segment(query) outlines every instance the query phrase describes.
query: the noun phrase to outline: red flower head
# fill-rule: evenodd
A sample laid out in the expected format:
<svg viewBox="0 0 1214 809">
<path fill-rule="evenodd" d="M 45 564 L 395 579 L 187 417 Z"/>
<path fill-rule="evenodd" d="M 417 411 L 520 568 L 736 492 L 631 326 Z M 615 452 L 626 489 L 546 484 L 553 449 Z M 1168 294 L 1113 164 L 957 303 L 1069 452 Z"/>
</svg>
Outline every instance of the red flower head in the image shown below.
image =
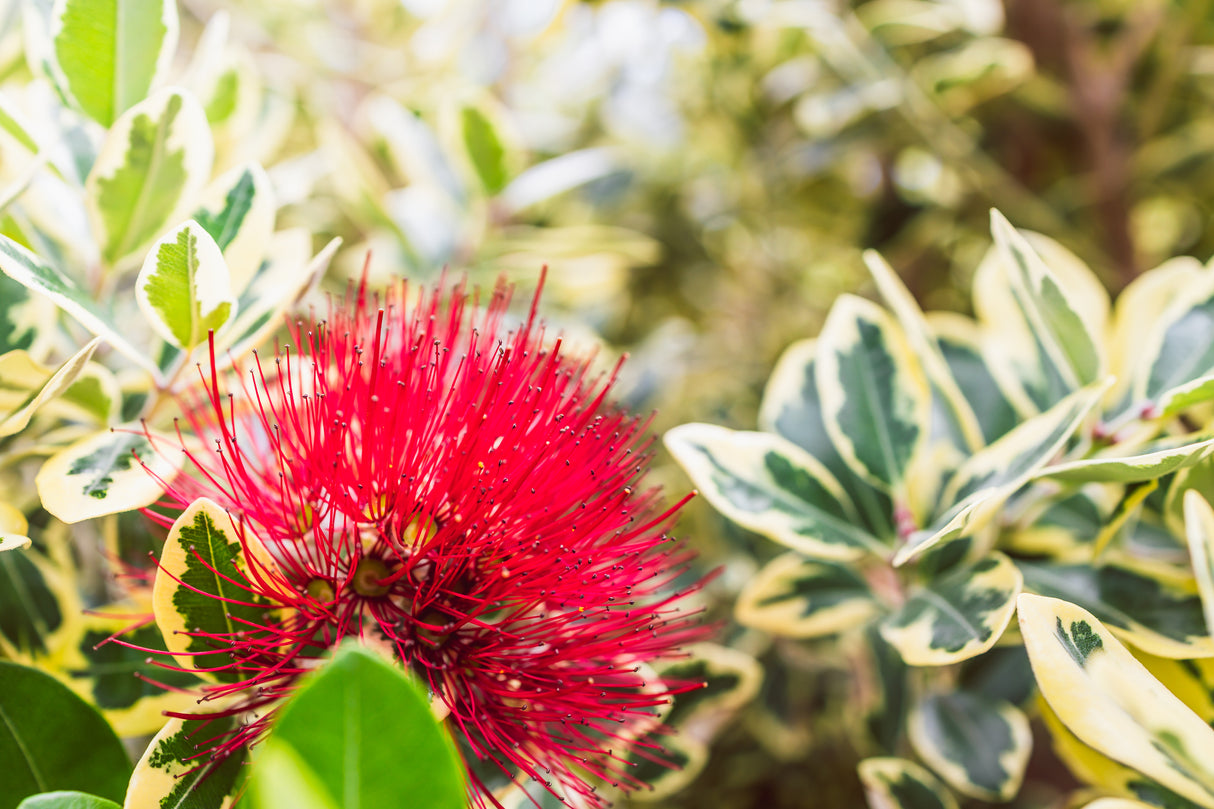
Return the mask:
<svg viewBox="0 0 1214 809">
<path fill-rule="evenodd" d="M 364 292 L 334 307 L 330 321 L 293 326 L 293 342 L 269 364 L 258 359 L 237 397 L 223 393 L 213 362 L 204 398 L 186 406 L 187 422 L 209 451 L 186 451 L 196 470 L 169 486 L 168 501 L 177 509 L 204 495 L 227 508 L 243 544 L 255 537 L 271 559 L 248 552 L 248 603 L 267 605 L 263 617 L 230 634 L 206 634 L 206 641 L 231 657 L 220 683 L 206 685 L 202 709 L 186 718 L 206 716 L 206 700 L 226 699 L 211 715 L 261 709 L 262 717 L 216 747 L 217 756 L 253 740 L 267 728 L 267 712 L 330 647 L 349 635 L 390 650 L 447 707 L 449 724 L 471 761 L 476 804 L 496 803 L 476 769 L 498 769 L 516 781 L 537 779 L 556 795 L 602 806 L 591 780 L 641 787 L 629 774 L 628 753 L 652 756 L 658 747 L 642 737 L 657 727 L 656 708 L 693 684 L 662 683 L 647 664 L 679 654 L 678 646 L 702 637 L 704 629 L 671 582 L 686 572 L 687 552 L 667 535 L 677 509 L 661 510 L 658 490 L 641 486 L 648 459 L 647 424 L 606 404 L 613 379 L 592 375 L 588 361 L 564 357 L 559 340 L 547 346 L 534 312 L 515 329 L 503 325 L 510 293 L 500 284 L 482 315 L 459 284 L 448 296 L 426 291 L 406 312 L 404 285 L 381 302 Z"/>
</svg>

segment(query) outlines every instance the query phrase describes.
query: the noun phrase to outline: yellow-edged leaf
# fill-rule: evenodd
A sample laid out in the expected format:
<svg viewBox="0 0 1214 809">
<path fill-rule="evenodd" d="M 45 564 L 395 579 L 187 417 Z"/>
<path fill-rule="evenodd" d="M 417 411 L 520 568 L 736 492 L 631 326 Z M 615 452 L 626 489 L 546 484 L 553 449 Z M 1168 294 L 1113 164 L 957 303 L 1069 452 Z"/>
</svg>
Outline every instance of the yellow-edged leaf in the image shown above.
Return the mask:
<svg viewBox="0 0 1214 809">
<path fill-rule="evenodd" d="M 182 468 L 184 459 L 175 439 L 144 432 L 140 425 L 130 425 L 89 435 L 58 452 L 45 462 L 35 479 L 35 485 L 46 510 L 65 523 L 75 523 L 95 517 L 145 507 L 156 501 L 164 491 L 161 481 L 170 482 Z"/>
<path fill-rule="evenodd" d="M 1019 600 L 1020 626 L 1039 687 L 1060 720 L 1085 744 L 1139 771 L 1178 794 L 1202 806 L 1214 807 L 1214 767 L 1206 753 L 1214 747 L 1214 731 L 1148 672 L 1092 614 L 1069 602 L 1024 593 Z"/>
<path fill-rule="evenodd" d="M 906 663 L 918 666 L 947 665 L 965 660 L 989 650 L 1007 627 L 1015 608 L 1015 600 L 1021 589 L 1022 577 L 1016 566 L 1004 554 L 993 552 L 971 567 L 962 567 L 913 591 L 901 607 L 881 622 L 880 629 L 882 637 L 899 651 Z"/>
<path fill-rule="evenodd" d="M 800 638 L 812 638 L 841 632 L 864 624 L 879 613 L 880 609 L 863 577 L 850 565 L 807 559 L 795 552 L 781 555 L 764 566 L 744 587 L 738 598 L 734 616 L 740 624 L 782 636 Z"/>
<path fill-rule="evenodd" d="M 930 388 L 921 367 L 897 323 L 873 302 L 845 294 L 833 306 L 817 342 L 815 378 L 821 401 L 824 426 L 837 451 L 858 476 L 877 487 L 890 492 L 895 501 L 905 502 L 906 477 L 915 457 L 927 439 L 931 399 Z"/>
<path fill-rule="evenodd" d="M 858 771 L 870 809 L 957 809 L 957 804 L 950 791 L 924 768 L 907 759 L 891 758 L 870 758 L 859 762 Z"/>
<path fill-rule="evenodd" d="M 1185 520 L 1186 535 L 1191 555 L 1194 574 L 1208 631 L 1214 632 L 1214 510 L 1206 499 L 1196 490 L 1190 489 L 1184 493 L 1183 505 Z"/>
<path fill-rule="evenodd" d="M 883 553 L 887 549 L 859 525 L 852 503 L 840 485 L 817 460 L 789 441 L 769 433 L 736 431 L 708 424 L 686 424 L 666 432 L 665 444 L 709 502 L 729 520 L 811 557 L 839 560 L 857 559 L 869 552 Z"/>
</svg>

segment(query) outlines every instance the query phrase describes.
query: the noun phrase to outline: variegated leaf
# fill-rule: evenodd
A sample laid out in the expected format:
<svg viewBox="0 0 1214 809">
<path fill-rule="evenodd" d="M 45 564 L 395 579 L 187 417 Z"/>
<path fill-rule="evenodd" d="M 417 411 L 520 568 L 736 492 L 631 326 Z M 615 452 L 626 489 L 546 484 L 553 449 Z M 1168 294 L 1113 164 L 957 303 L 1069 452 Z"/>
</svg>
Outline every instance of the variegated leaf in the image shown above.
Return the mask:
<svg viewBox="0 0 1214 809">
<path fill-rule="evenodd" d="M 198 748 L 213 739 L 237 728 L 238 716 L 204 720 L 170 719 L 152 739 L 147 749 L 135 767 L 128 786 L 123 809 L 218 809 L 230 805 L 229 798 L 245 771 L 243 748 L 220 760 L 199 758 Z"/>
<path fill-rule="evenodd" d="M 187 712 L 196 705 L 197 696 L 186 691 L 200 684 L 198 677 L 165 665 L 169 658 L 149 655 L 150 650 L 167 652 L 160 633 L 153 624 L 144 624 L 131 629 L 131 615 L 148 611 L 149 605 L 141 603 L 119 605 L 99 611 L 90 611 L 69 644 L 64 644 L 63 653 L 56 658 L 57 675 L 84 699 L 102 710 L 107 720 L 119 735 L 125 737 L 153 734 L 163 726 L 165 710 Z M 112 640 L 118 635 L 123 643 Z"/>
<path fill-rule="evenodd" d="M 1044 374 L 1038 385 L 1030 386 L 1030 392 L 1039 408 L 1043 411 L 1068 394 L 1099 379 L 1103 373 L 1103 359 L 1089 327 L 1079 313 L 1082 305 L 1045 264 L 1024 237 L 998 211 L 991 211 L 992 233 L 1002 261 L 1000 265 L 1006 276 L 1006 289 L 1011 298 L 1000 305 L 1014 304 L 1034 343 L 1035 366 Z"/>
<path fill-rule="evenodd" d="M 929 325 L 951 374 L 979 423 L 985 443 L 991 443 L 1004 435 L 1021 421 L 1035 413 L 1036 409 L 1023 391 L 1008 362 L 1003 361 L 1001 341 L 986 334 L 978 322 L 954 313 L 934 312 L 929 315 Z"/>
<path fill-rule="evenodd" d="M 1071 394 L 1045 412 L 1025 421 L 997 441 L 974 455 L 958 470 L 945 489 L 941 502 L 946 510 L 926 528 L 913 533 L 894 558 L 894 565 L 901 565 L 941 542 L 964 536 L 980 528 L 1003 502 L 1025 484 L 1063 448 L 1100 397 L 1104 387 L 1089 387 Z"/>
<path fill-rule="evenodd" d="M 993 552 L 971 567 L 962 567 L 913 591 L 903 605 L 880 624 L 881 636 L 899 651 L 909 665 L 924 666 L 953 664 L 976 656 L 991 648 L 1008 625 L 1015 607 L 1015 599 L 1022 587 L 1022 577 L 1014 564 L 1001 553 Z"/>
<path fill-rule="evenodd" d="M 95 517 L 149 506 L 163 494 L 162 482 L 171 481 L 182 468 L 184 460 L 175 440 L 152 435 L 160 440 L 162 452 L 157 450 L 137 424 L 87 436 L 55 454 L 45 463 L 35 479 L 37 490 L 46 510 L 65 523 L 74 523 Z"/>
<path fill-rule="evenodd" d="M 237 637 L 249 623 L 265 622 L 269 603 L 253 594 L 246 574 L 247 564 L 244 548 L 257 540 L 249 536 L 239 538 L 230 517 L 221 506 L 206 498 L 198 498 L 175 521 L 164 544 L 153 586 L 153 612 L 167 648 L 182 667 L 198 672 L 201 677 L 232 683 L 245 676 L 227 653 L 215 650 L 217 645 L 208 638 Z"/>
<path fill-rule="evenodd" d="M 169 225 L 182 220 L 209 179 L 214 151 L 205 115 L 196 98 L 181 88 L 165 88 L 127 110 L 112 126 L 85 184 L 91 226 L 101 245 L 101 256 L 109 266 L 118 265 L 160 235 Z"/>
<path fill-rule="evenodd" d="M 14 350 L 24 350 L 41 362 L 53 342 L 56 313 L 54 303 L 45 296 L 25 287 L 21 283 L 0 272 L 0 356 Z M 0 247 L 0 270 L 6 262 Z"/>
<path fill-rule="evenodd" d="M 778 434 L 804 449 L 824 466 L 848 493 L 860 512 L 860 517 L 873 534 L 882 539 L 892 539 L 895 533 L 891 520 L 893 507 L 887 495 L 855 475 L 839 455 L 826 431 L 822 417 L 822 405 L 815 377 L 815 360 L 816 340 L 806 340 L 790 346 L 780 358 L 768 382 L 759 413 L 759 424 L 762 430 Z"/>
<path fill-rule="evenodd" d="M 1057 559 L 1073 558 L 1079 553 L 1090 559 L 1090 544 L 1107 523 L 1107 517 L 1116 507 L 1121 491 L 1120 487 L 1097 484 L 1083 487 L 1058 499 L 1041 500 L 1026 513 L 1019 526 L 1001 536 L 1000 547 L 1023 555 L 1034 556 L 1047 556 Z"/>
<path fill-rule="evenodd" d="M 31 541 L 27 534 L 29 529 L 27 521 L 21 511 L 6 503 L 0 501 L 0 551 L 5 551 L 30 547 Z"/>
<path fill-rule="evenodd" d="M 991 700 L 966 691 L 926 696 L 911 714 L 908 728 L 910 740 L 917 754 L 952 787 L 962 794 L 986 801 L 1003 802 L 1011 800 L 1020 789 L 1031 751 L 1032 737 L 1028 719 L 1018 708 L 1001 700 Z"/>
<path fill-rule="evenodd" d="M 57 0 L 53 14 L 52 27 L 55 62 L 52 73 L 68 96 L 88 115 L 104 126 L 108 126 L 125 110 L 145 98 L 155 81 L 170 65 L 177 40 L 179 27 L 176 5 L 172 0 Z"/>
<path fill-rule="evenodd" d="M 195 210 L 192 218 L 202 226 L 219 247 L 230 273 L 232 290 L 239 293 L 246 288 L 262 264 L 272 237 L 277 204 L 270 180 L 263 168 L 254 162 L 231 170 L 220 176 L 203 191 L 199 207 Z"/>
<path fill-rule="evenodd" d="M 32 549 L 14 553 L 0 553 L 0 653 L 7 658 L 30 662 L 57 652 L 64 638 L 70 637 L 80 618 L 81 605 L 76 582 L 68 574 L 48 561 L 41 553 Z"/>
<path fill-rule="evenodd" d="M 1171 439 L 1159 443 L 1158 447 L 1141 447 L 1132 455 L 1116 457 L 1103 456 L 1051 465 L 1039 471 L 1035 477 L 1074 483 L 1101 482 L 1129 483 L 1154 480 L 1199 462 L 1207 456 L 1214 445 L 1214 439 L 1195 441 L 1188 439 Z"/>
<path fill-rule="evenodd" d="M 667 664 L 658 669 L 658 673 L 664 681 L 686 683 L 703 682 L 703 687 L 678 694 L 671 709 L 662 720 L 665 724 L 675 727 L 682 727 L 703 714 L 730 714 L 749 702 L 756 696 L 763 678 L 763 670 L 754 657 L 741 651 L 712 643 L 697 643 L 686 649 L 687 657 Z"/>
<path fill-rule="evenodd" d="M 1156 809 L 1152 805 L 1129 799 L 1121 798 L 1108 797 L 1098 799 L 1090 803 L 1084 805 L 1083 809 Z"/>
<path fill-rule="evenodd" d="M 776 433 L 803 448 L 817 459 L 837 477 L 843 465 L 823 425 L 821 402 L 815 379 L 815 356 L 818 343 L 814 340 L 804 340 L 789 346 L 782 354 L 768 380 L 760 408 L 758 421 L 762 430 Z"/>
<path fill-rule="evenodd" d="M 334 238 L 308 262 L 311 235 L 300 228 L 275 233 L 270 243 L 269 256 L 239 298 L 237 315 L 216 339 L 216 348 L 224 353 L 218 360 L 221 366 L 260 344 L 281 324 L 281 317 L 323 274 L 341 244 L 341 238 Z"/>
<path fill-rule="evenodd" d="M 957 437 L 959 446 L 974 452 L 986 443 L 980 423 L 954 377 L 937 341 L 922 311 L 907 288 L 893 270 L 877 252 L 869 250 L 863 253 L 864 261 L 882 297 L 895 316 L 931 384 L 933 399 L 939 399 L 943 404 L 942 409 L 949 424 L 949 432 Z"/>
<path fill-rule="evenodd" d="M 384 93 L 372 93 L 364 100 L 359 111 L 395 170 L 409 182 L 441 188 L 451 199 L 463 204 L 467 195 L 467 189 L 452 164 L 450 157 L 440 144 L 435 134 L 421 115 L 407 108 L 396 99 Z"/>
<path fill-rule="evenodd" d="M 1146 353 L 1153 353 L 1161 332 L 1180 310 L 1165 318 L 1165 313 L 1178 304 L 1185 309 L 1211 293 L 1214 276 L 1193 257 L 1176 257 L 1136 277 L 1117 297 L 1109 338 L 1106 342 L 1109 348 L 1111 370 L 1119 380 L 1114 395 L 1125 400 L 1126 406 L 1133 404 L 1132 398 L 1144 372 L 1151 364 L 1143 360 Z M 1112 413 L 1119 413 L 1123 408 L 1117 408 Z"/>
<path fill-rule="evenodd" d="M 219 330 L 232 315 L 236 302 L 227 265 L 215 240 L 194 219 L 188 221 L 166 234 L 153 244 L 136 281 L 135 300 L 155 332 L 171 345 L 188 351 L 206 339 L 207 332 Z"/>
<path fill-rule="evenodd" d="M 633 793 L 630 797 L 633 801 L 646 802 L 663 800 L 685 788 L 699 775 L 708 762 L 708 750 L 705 745 L 688 735 L 663 736 L 661 750 L 656 755 L 659 760 L 654 760 L 654 755 L 644 756 L 634 754 L 630 762 L 629 775 L 647 784 L 649 788 Z"/>
<path fill-rule="evenodd" d="M 811 557 L 840 560 L 858 559 L 867 552 L 881 553 L 887 549 L 858 525 L 853 505 L 829 472 L 803 450 L 778 436 L 759 432 L 741 432 L 706 424 L 686 424 L 669 431 L 665 437 L 666 446 L 712 505 L 728 519 Z"/>
<path fill-rule="evenodd" d="M 1073 604 L 1056 599 L 1025 594 L 1020 597 L 1018 607 L 1021 629 L 1041 692 L 1062 722 L 1085 744 L 1141 772 L 1189 800 L 1206 807 L 1214 807 L 1214 769 L 1205 752 L 1214 748 L 1214 730 L 1160 684 L 1091 613 Z"/>
<path fill-rule="evenodd" d="M 868 708 L 865 723 L 871 736 L 883 749 L 894 749 L 903 743 L 906 720 L 911 702 L 910 671 L 898 650 L 885 641 L 876 624 L 869 624 L 863 632 L 873 679 L 876 686 L 873 702 Z"/>
<path fill-rule="evenodd" d="M 1137 799 L 1145 802 L 1146 806 L 1166 809 L 1201 809 L 1200 805 L 1186 799 L 1136 771 L 1112 759 L 1081 741 L 1067 728 L 1045 700 L 1038 694 L 1038 709 L 1052 740 L 1054 751 L 1078 779 L 1125 800 Z"/>
<path fill-rule="evenodd" d="M 95 338 L 52 373 L 32 361 L 24 351 L 12 351 L 0 357 L 0 437 L 13 435 L 24 429 L 38 409 L 65 391 L 81 373 L 99 344 L 101 338 Z M 24 382 L 35 382 L 27 387 Z"/>
<path fill-rule="evenodd" d="M 107 426 L 118 417 L 122 396 L 121 388 L 117 378 L 108 368 L 96 362 L 89 362 L 72 383 L 52 404 L 52 409 L 67 418 L 93 422 L 101 426 Z"/>
<path fill-rule="evenodd" d="M 846 294 L 836 301 L 817 340 L 815 379 L 821 400 L 824 426 L 837 451 L 857 475 L 876 486 L 891 492 L 895 500 L 904 501 L 906 475 L 913 459 L 925 441 L 931 405 L 930 387 L 902 332 L 890 316 L 873 303 Z"/>
<path fill-rule="evenodd" d="M 1181 660 L 1160 657 L 1138 650 L 1131 650 L 1137 660 L 1173 694 L 1209 725 L 1214 719 L 1214 658 L 1204 658 Z"/>
<path fill-rule="evenodd" d="M 152 373 L 155 379 L 162 380 L 160 370 L 148 356 L 128 340 L 106 311 L 100 307 L 89 292 L 23 247 L 7 237 L 0 234 L 0 271 L 29 289 L 43 294 L 94 334 L 104 338 L 106 342 L 128 358 Z"/>
<path fill-rule="evenodd" d="M 738 597 L 734 615 L 740 624 L 763 630 L 779 636 L 809 638 L 838 633 L 864 624 L 881 611 L 863 577 L 850 565 L 806 559 L 797 553 L 786 553 L 768 563 L 747 584 Z"/>
<path fill-rule="evenodd" d="M 1162 569 L 1138 570 L 1115 561 L 1096 567 L 1089 564 L 1063 564 L 1023 561 L 1018 564 L 1024 576 L 1026 590 L 1072 602 L 1092 612 L 1116 633 L 1136 647 L 1158 656 L 1179 659 L 1214 656 L 1214 644 L 1207 630 L 1201 601 L 1192 578 Z"/>
<path fill-rule="evenodd" d="M 1177 297 L 1177 301 L 1157 318 L 1152 331 L 1145 336 L 1132 392 L 1132 404 L 1149 404 L 1151 416 L 1167 416 L 1214 397 L 1214 297 L 1209 277 Z"/>
<path fill-rule="evenodd" d="M 1214 510 L 1206 499 L 1196 490 L 1190 489 L 1185 493 L 1183 505 L 1185 518 L 1186 534 L 1191 555 L 1194 574 L 1208 631 L 1214 632 Z"/>
<path fill-rule="evenodd" d="M 1132 794 L 1128 784 L 1133 780 L 1146 778 L 1129 768 L 1117 762 L 1083 742 L 1064 724 L 1037 689 L 1035 700 L 1039 715 L 1050 736 L 1053 751 L 1077 779 L 1088 784 L 1099 785 L 1102 790 L 1128 797 Z"/>
<path fill-rule="evenodd" d="M 869 809 L 957 809 L 957 803 L 948 789 L 924 768 L 908 760 L 892 758 L 871 758 L 861 761 L 858 768 L 860 779 L 864 787 Z"/>
</svg>

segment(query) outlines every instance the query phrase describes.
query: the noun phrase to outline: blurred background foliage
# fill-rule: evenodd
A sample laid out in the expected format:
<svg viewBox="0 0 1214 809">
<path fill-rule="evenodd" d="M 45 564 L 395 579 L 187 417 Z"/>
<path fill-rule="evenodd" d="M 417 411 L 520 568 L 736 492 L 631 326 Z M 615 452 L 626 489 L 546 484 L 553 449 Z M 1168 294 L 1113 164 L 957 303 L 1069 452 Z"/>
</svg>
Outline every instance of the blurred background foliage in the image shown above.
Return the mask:
<svg viewBox="0 0 1214 809">
<path fill-rule="evenodd" d="M 307 227 L 316 250 L 338 235 L 345 241 L 323 285 L 338 291 L 368 264 L 374 280 L 468 272 L 483 285 L 503 273 L 527 292 L 549 264 L 544 315 L 579 346 L 605 341 L 601 354 L 631 353 L 619 393 L 630 407 L 656 410 L 655 431 L 695 419 L 751 429 L 765 381 L 784 346 L 815 333 L 835 296 L 867 286 L 860 251 L 874 247 L 889 260 L 925 309 L 965 309 L 972 273 L 990 243 L 988 209 L 997 205 L 1015 225 L 1044 232 L 1077 253 L 1113 291 L 1173 255 L 1214 253 L 1209 217 L 1214 181 L 1214 30 L 1207 0 L 869 0 L 862 2 L 803 0 L 298 0 L 294 2 L 181 0 L 180 72 L 208 58 L 223 62 L 202 98 L 216 139 L 216 173 L 251 160 L 265 165 L 279 202 L 278 228 Z M 862 802 L 846 711 L 873 686 L 850 677 L 866 648 L 777 640 L 729 624 L 729 608 L 739 588 L 773 550 L 694 503 L 682 527 L 701 551 L 703 567 L 725 566 L 708 596 L 729 643 L 760 658 L 766 671 L 760 699 L 731 720 L 706 723 L 701 735 L 714 739 L 705 773 L 659 806 L 701 807 L 859 806 Z M 30 72 L 21 34 L 22 3 L 0 1 L 0 88 L 26 110 L 48 109 L 49 86 Z M 668 461 L 655 474 L 674 491 L 687 488 L 686 478 Z M 22 167 L 0 164 L 2 185 L 19 181 Z"/>
</svg>

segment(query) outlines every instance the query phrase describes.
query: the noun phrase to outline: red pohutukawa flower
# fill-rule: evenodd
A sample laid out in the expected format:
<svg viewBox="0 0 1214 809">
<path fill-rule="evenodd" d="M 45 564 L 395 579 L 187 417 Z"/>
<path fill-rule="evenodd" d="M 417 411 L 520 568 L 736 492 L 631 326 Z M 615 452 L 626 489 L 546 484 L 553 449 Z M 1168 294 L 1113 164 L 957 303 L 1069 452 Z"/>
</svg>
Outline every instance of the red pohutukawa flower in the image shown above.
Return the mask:
<svg viewBox="0 0 1214 809">
<path fill-rule="evenodd" d="M 648 460 L 647 422 L 621 412 L 606 401 L 615 376 L 594 375 L 588 361 L 563 356 L 559 340 L 546 344 L 533 301 L 527 320 L 509 330 L 505 324 L 509 291 L 500 284 L 480 314 L 461 283 L 448 294 L 422 291 L 419 301 L 406 308 L 404 284 L 380 301 L 364 291 L 334 306 L 328 322 L 294 325 L 292 342 L 269 363 L 259 359 L 233 394 L 226 394 L 214 369 L 205 375 L 206 395 L 185 406 L 185 422 L 208 450 L 186 450 L 195 469 L 170 485 L 167 500 L 178 509 L 205 495 L 228 509 L 246 551 L 254 536 L 272 559 L 247 552 L 247 603 L 267 605 L 259 619 L 205 639 L 232 660 L 188 719 L 207 715 L 207 701 L 224 700 L 212 715 L 261 710 L 263 716 L 217 744 L 216 755 L 256 739 L 268 726 L 266 713 L 329 648 L 349 635 L 388 649 L 446 705 L 449 725 L 480 765 L 471 769 L 476 804 L 497 803 L 476 770 L 494 766 L 515 781 L 537 779 L 556 795 L 602 806 L 593 781 L 642 786 L 630 773 L 629 754 L 660 757 L 660 748 L 644 736 L 658 727 L 655 708 L 696 684 L 661 682 L 649 664 L 679 655 L 679 646 L 702 637 L 704 629 L 683 598 L 698 586 L 674 592 L 673 580 L 686 574 L 688 552 L 667 534 L 679 505 L 663 510 L 658 490 L 641 486 Z"/>
</svg>

